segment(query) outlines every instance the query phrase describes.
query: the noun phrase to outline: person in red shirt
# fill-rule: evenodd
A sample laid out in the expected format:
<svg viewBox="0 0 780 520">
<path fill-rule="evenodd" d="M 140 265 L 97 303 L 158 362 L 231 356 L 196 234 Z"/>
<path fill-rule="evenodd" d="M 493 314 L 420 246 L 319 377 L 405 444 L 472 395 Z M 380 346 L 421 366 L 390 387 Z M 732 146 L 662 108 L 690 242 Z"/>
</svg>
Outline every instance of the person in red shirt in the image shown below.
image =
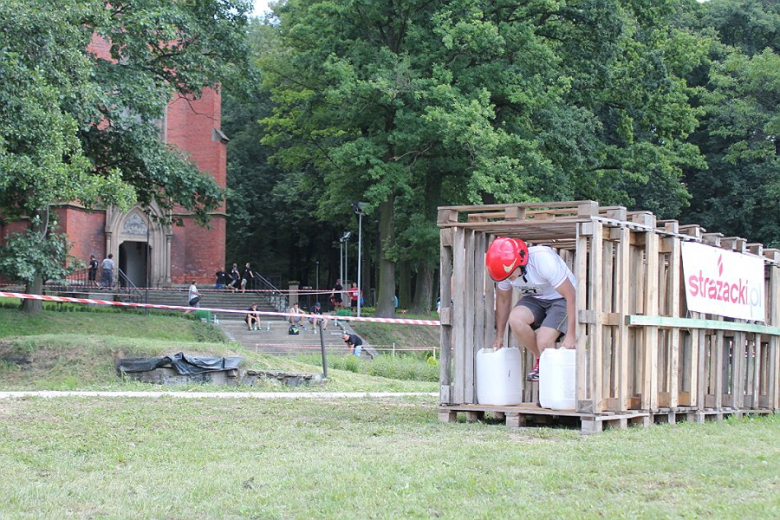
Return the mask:
<svg viewBox="0 0 780 520">
<path fill-rule="evenodd" d="M 355 314 L 357 313 L 358 299 L 362 296 L 362 292 L 358 289 L 357 284 L 353 282 L 349 290 L 351 306 L 352 313 Z"/>
</svg>

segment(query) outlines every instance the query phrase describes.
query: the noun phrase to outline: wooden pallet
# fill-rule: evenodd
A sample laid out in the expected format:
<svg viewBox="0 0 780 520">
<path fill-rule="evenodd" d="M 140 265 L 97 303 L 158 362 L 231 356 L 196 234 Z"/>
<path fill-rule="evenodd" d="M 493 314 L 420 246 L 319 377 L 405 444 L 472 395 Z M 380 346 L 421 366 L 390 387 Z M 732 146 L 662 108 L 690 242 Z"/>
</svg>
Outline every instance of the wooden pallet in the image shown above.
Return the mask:
<svg viewBox="0 0 780 520">
<path fill-rule="evenodd" d="M 739 418 L 749 415 L 766 415 L 776 413 L 772 410 L 768 409 L 729 409 L 712 409 L 696 410 L 694 413 L 694 421 L 700 424 L 709 421 L 721 422 L 726 418 L 733 416 Z"/>
<path fill-rule="evenodd" d="M 601 432 L 605 426 L 618 429 L 625 429 L 632 424 L 646 427 L 651 424 L 650 417 L 647 412 L 635 411 L 620 413 L 591 414 L 570 410 L 553 410 L 527 404 L 503 406 L 461 404 L 463 405 L 441 405 L 438 410 L 440 422 L 456 422 L 460 413 L 465 414 L 466 420 L 472 422 L 482 420 L 489 414 L 499 420 L 504 420 L 506 425 L 511 428 L 520 428 L 535 425 L 578 426 L 583 434 Z"/>
</svg>

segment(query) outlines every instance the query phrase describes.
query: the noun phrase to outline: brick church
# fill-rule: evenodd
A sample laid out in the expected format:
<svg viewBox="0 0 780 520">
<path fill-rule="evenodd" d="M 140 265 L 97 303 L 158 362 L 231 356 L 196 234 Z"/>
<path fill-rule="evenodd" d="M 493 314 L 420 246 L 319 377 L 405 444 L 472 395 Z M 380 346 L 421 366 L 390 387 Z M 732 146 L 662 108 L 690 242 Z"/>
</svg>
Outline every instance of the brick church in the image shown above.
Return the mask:
<svg viewBox="0 0 780 520">
<path fill-rule="evenodd" d="M 113 253 L 116 264 L 137 287 L 146 287 L 147 274 L 152 287 L 189 283 L 193 278 L 200 283 L 213 283 L 215 271 L 225 264 L 226 215 L 224 202 L 220 210 L 211 214 L 212 218 L 208 228 L 196 225 L 191 215 L 180 208 L 172 214 L 183 221 L 184 226 L 163 226 L 149 219 L 139 206 L 122 213 L 112 207 L 87 211 L 77 204 L 71 203 L 54 208 L 59 232 L 66 233 L 73 245 L 69 253 L 87 263 L 91 254 L 100 260 Z M 221 94 L 211 89 L 205 89 L 201 98 L 195 100 L 178 97 L 169 102 L 165 116 L 160 123 L 162 139 L 186 152 L 201 171 L 211 174 L 221 187 L 226 187 L 226 165 L 227 139 L 221 130 Z M 0 238 L 25 229 L 27 224 L 23 221 L 3 226 L 0 220 Z M 108 56 L 107 46 L 99 40 L 94 40 L 90 48 L 99 56 Z M 160 209 L 152 206 L 151 211 L 159 213 Z"/>
</svg>

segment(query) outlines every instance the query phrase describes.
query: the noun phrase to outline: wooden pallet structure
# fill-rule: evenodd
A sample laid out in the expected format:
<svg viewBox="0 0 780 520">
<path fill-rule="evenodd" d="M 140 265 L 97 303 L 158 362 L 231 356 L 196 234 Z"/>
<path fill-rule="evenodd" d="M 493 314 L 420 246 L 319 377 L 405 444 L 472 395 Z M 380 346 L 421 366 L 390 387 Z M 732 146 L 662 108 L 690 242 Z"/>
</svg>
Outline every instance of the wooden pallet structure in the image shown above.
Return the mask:
<svg viewBox="0 0 780 520">
<path fill-rule="evenodd" d="M 602 207 L 591 201 L 440 207 L 438 212 L 441 252 L 441 362 L 439 415 L 442 421 L 453 421 L 463 412 L 469 421 L 495 412 L 511 426 L 520 426 L 536 416 L 578 418 L 583 432 L 600 431 L 603 424 L 620 427 L 634 423 L 646 426 L 658 422 L 718 420 L 731 415 L 775 413 L 780 409 L 780 250 L 764 248 L 738 237 L 725 237 L 694 225 L 681 225 L 675 220 L 659 220 L 650 212 L 627 211 L 625 207 Z M 495 285 L 487 275 L 484 260 L 488 244 L 497 236 L 519 237 L 531 245 L 547 245 L 555 249 L 576 276 L 578 314 L 576 410 L 554 411 L 538 408 L 538 384 L 522 382 L 523 404 L 499 410 L 476 402 L 476 352 L 494 341 Z M 762 259 L 765 271 L 765 321 L 755 322 L 693 312 L 687 308 L 683 279 L 681 243 L 696 242 Z M 534 360 L 525 352 L 524 369 L 529 370 Z M 515 344 L 508 330 L 505 345 Z"/>
</svg>

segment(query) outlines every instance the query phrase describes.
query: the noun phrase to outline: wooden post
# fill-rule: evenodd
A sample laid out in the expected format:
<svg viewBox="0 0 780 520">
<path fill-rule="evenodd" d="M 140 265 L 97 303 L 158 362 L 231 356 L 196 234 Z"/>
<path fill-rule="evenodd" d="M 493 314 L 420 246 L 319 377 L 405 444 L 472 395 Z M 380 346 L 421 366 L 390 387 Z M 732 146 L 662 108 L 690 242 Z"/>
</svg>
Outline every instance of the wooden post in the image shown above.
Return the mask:
<svg viewBox="0 0 780 520">
<path fill-rule="evenodd" d="M 465 403 L 466 325 L 466 304 L 462 285 L 466 282 L 466 271 L 465 230 L 461 228 L 454 228 L 453 269 L 454 283 L 458 290 L 452 293 L 453 307 L 453 329 L 455 337 L 454 346 L 454 361 L 453 403 L 458 404 Z"/>
<path fill-rule="evenodd" d="M 593 220 L 589 269 L 591 275 L 590 296 L 590 303 L 588 308 L 593 311 L 593 322 L 591 326 L 589 360 L 590 376 L 587 383 L 591 393 L 593 412 L 597 413 L 604 410 L 602 380 L 603 382 L 603 368 L 602 364 L 603 348 L 603 332 L 602 328 L 603 322 L 602 314 L 603 308 L 603 273 L 601 266 L 603 259 L 603 224 Z"/>
<path fill-rule="evenodd" d="M 669 247 L 669 264 L 668 268 L 669 274 L 668 286 L 669 296 L 669 314 L 674 317 L 680 317 L 681 303 L 681 281 L 682 277 L 681 244 L 679 238 L 673 237 L 666 240 Z M 679 381 L 680 329 L 675 327 L 671 329 L 669 351 L 669 377 L 670 407 L 679 407 Z"/>
<path fill-rule="evenodd" d="M 440 299 L 440 346 L 441 350 L 440 359 L 440 403 L 452 404 L 452 384 L 451 371 L 452 349 L 452 319 L 451 294 L 453 266 L 453 228 L 445 228 L 440 231 Z"/>
<path fill-rule="evenodd" d="M 475 274 L 476 268 L 474 259 L 475 247 L 475 232 L 468 229 L 465 234 L 465 278 L 460 288 L 464 293 L 463 297 L 465 310 L 465 339 L 463 359 L 463 369 L 464 403 L 476 404 L 476 395 L 475 364 L 476 360 L 475 341 L 475 292 Z M 485 271 L 480 265 L 480 272 Z"/>
<path fill-rule="evenodd" d="M 619 411 L 624 411 L 628 409 L 628 390 L 629 368 L 628 360 L 629 344 L 629 329 L 625 318 L 630 312 L 630 297 L 631 275 L 630 269 L 631 265 L 630 258 L 630 231 L 625 227 L 621 227 L 619 231 L 619 240 L 616 261 L 617 265 L 618 283 L 616 294 L 617 300 L 616 311 L 619 316 L 618 336 L 615 355 L 615 365 L 618 377 L 617 401 Z"/>
<path fill-rule="evenodd" d="M 768 364 L 767 371 L 768 383 L 769 381 L 767 407 L 776 412 L 780 411 L 780 337 L 773 335 L 769 341 L 767 360 Z M 772 261 L 769 267 L 769 292 L 768 323 L 776 327 L 780 327 L 780 250 L 768 249 L 764 251 L 764 256 Z"/>
<path fill-rule="evenodd" d="M 647 327 L 644 334 L 645 348 L 643 391 L 642 395 L 643 409 L 654 410 L 658 408 L 658 327 Z M 649 231 L 645 236 L 645 255 L 647 278 L 644 301 L 645 314 L 649 316 L 658 316 L 658 235 Z"/>
<path fill-rule="evenodd" d="M 593 284 L 588 275 L 588 246 L 592 241 L 592 222 L 577 225 L 575 276 L 578 284 L 577 293 L 577 304 L 579 325 L 576 351 L 576 403 L 577 411 L 584 412 L 592 412 L 593 410 L 590 400 L 591 396 L 587 384 L 587 352 L 588 346 L 591 342 L 589 336 L 594 326 L 581 321 L 578 314 L 588 309 L 588 300 L 587 295 Z"/>
</svg>

